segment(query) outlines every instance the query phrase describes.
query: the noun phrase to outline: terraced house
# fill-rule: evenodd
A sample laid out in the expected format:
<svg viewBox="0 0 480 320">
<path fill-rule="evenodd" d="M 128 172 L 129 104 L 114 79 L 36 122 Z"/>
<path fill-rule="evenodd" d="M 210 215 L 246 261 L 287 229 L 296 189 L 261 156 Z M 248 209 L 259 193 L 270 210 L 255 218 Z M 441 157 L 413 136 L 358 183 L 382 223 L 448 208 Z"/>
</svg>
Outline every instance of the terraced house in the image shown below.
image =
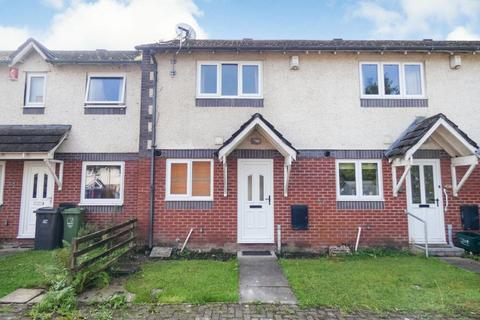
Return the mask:
<svg viewBox="0 0 480 320">
<path fill-rule="evenodd" d="M 0 103 L 1 107 L 0 128 L 0 238 L 25 242 L 31 242 L 35 235 L 35 210 L 41 207 L 57 206 L 63 203 L 72 203 L 87 208 L 89 220 L 100 222 L 122 220 L 137 213 L 138 148 L 140 117 L 141 58 L 137 51 L 52 51 L 33 39 L 29 39 L 13 52 L 0 52 Z"/>
<path fill-rule="evenodd" d="M 33 236 L 23 230 L 37 198 L 54 199 L 54 203 L 73 201 L 88 208 L 90 220 L 139 218 L 141 232 L 148 244 L 182 242 L 193 227 L 189 244 L 193 246 L 236 248 L 240 246 L 281 244 L 293 248 L 321 249 L 330 245 L 355 244 L 361 227 L 360 245 L 383 245 L 404 246 L 425 243 L 424 225 L 418 218 L 426 222 L 429 243 L 441 246 L 450 244 L 449 233 L 476 226 L 461 221 L 461 210 L 474 210 L 480 201 L 480 171 L 477 167 L 480 130 L 477 108 L 480 92 L 477 88 L 480 60 L 476 54 L 480 47 L 480 42 L 425 41 L 310 41 L 210 40 L 179 39 L 140 46 L 130 52 L 51 52 L 32 40 L 4 58 L 1 97 L 3 106 L 1 145 L 4 173 L 1 237 Z M 63 166 L 63 180 L 52 168 Z"/>
</svg>

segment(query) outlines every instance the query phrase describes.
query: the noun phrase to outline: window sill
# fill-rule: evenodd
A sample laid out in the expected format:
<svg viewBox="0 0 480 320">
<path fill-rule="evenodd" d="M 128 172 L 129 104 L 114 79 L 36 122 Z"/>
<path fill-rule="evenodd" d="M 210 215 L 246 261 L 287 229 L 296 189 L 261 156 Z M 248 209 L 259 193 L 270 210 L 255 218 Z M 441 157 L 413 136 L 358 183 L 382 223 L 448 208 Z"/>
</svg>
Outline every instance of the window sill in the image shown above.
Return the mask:
<svg viewBox="0 0 480 320">
<path fill-rule="evenodd" d="M 264 106 L 264 98 L 250 98 L 240 97 L 224 98 L 202 97 L 196 97 L 196 106 L 199 107 L 254 107 L 258 108 Z"/>
<path fill-rule="evenodd" d="M 115 203 L 106 203 L 108 202 L 102 203 L 97 203 L 85 202 L 82 202 L 78 203 L 78 206 L 97 206 L 116 206 L 118 207 L 123 206 L 123 202 Z"/>
<path fill-rule="evenodd" d="M 360 99 L 361 107 L 370 108 L 400 108 L 407 107 L 405 108 L 414 107 L 421 107 L 423 108 L 428 107 L 428 98 L 397 98 L 375 97 L 363 97 Z"/>
<path fill-rule="evenodd" d="M 174 202 L 204 202 L 213 201 L 213 198 L 210 197 L 206 198 L 179 198 L 173 197 L 169 196 L 171 197 L 165 197 L 165 201 Z"/>
<path fill-rule="evenodd" d="M 21 109 L 23 109 L 23 114 L 33 114 L 31 115 L 40 114 L 44 114 L 45 112 L 45 107 L 43 106 L 25 106 Z"/>
<path fill-rule="evenodd" d="M 91 115 L 89 114 L 100 115 L 121 115 L 126 114 L 126 106 L 124 105 L 120 106 L 108 106 L 104 105 L 100 106 L 96 105 L 86 105 L 84 109 L 84 114 Z"/>
</svg>

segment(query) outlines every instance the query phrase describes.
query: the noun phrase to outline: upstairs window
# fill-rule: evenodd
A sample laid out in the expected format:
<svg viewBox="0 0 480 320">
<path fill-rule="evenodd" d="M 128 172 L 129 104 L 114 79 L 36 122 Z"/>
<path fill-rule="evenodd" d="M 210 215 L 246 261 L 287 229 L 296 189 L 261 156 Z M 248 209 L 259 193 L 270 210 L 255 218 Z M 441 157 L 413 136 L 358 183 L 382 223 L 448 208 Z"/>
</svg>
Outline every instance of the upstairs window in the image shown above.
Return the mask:
<svg viewBox="0 0 480 320">
<path fill-rule="evenodd" d="M 365 62 L 360 64 L 361 94 L 362 98 L 420 98 L 425 96 L 424 89 L 424 84 L 423 65 L 420 63 L 385 63 Z"/>
<path fill-rule="evenodd" d="M 261 97 L 262 93 L 261 82 L 261 63 L 257 62 L 200 62 L 198 66 L 198 82 L 197 95 L 200 97 L 218 97 L 231 98 L 240 97 L 245 98 L 252 97 L 256 98 Z"/>
<path fill-rule="evenodd" d="M 85 104 L 124 104 L 125 88 L 125 76 L 121 75 L 89 75 L 88 77 Z"/>
<path fill-rule="evenodd" d="M 336 166 L 337 194 L 337 200 L 344 201 L 365 201 L 369 200 L 374 201 L 378 201 L 383 200 L 381 165 L 381 160 L 338 160 Z"/>
<path fill-rule="evenodd" d="M 35 106 L 43 107 L 45 102 L 46 80 L 46 73 L 27 73 L 27 75 L 25 105 L 30 107 Z"/>
<path fill-rule="evenodd" d="M 213 200 L 213 160 L 189 160 L 179 159 L 171 160 L 167 160 L 166 200 Z"/>
</svg>

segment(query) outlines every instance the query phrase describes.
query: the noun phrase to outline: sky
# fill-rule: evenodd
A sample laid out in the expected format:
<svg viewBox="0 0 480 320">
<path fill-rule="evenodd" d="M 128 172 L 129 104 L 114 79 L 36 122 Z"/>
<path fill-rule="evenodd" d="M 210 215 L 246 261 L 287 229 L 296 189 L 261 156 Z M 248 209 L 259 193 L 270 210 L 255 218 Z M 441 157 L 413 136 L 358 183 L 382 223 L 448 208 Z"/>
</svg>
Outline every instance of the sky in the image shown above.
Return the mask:
<svg viewBox="0 0 480 320">
<path fill-rule="evenodd" d="M 393 39 L 480 40 L 480 0 L 252 0 L 0 0 L 0 50 L 13 50 L 29 37 L 35 38 L 51 49 L 132 49 L 135 45 L 173 39 L 175 35 L 175 25 L 180 22 L 190 24 L 195 30 L 198 38 L 225 39 L 240 39 L 244 38 L 263 39 Z"/>
</svg>

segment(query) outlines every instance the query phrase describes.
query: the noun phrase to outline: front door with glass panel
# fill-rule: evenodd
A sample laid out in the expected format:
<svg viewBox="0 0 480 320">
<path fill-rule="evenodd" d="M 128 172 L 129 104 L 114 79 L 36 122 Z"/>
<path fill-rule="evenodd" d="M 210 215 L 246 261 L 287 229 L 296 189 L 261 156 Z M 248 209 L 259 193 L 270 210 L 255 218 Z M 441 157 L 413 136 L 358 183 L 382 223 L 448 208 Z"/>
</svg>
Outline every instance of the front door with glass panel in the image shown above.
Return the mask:
<svg viewBox="0 0 480 320">
<path fill-rule="evenodd" d="M 42 207 L 52 207 L 53 203 L 54 183 L 53 177 L 43 162 L 25 162 L 24 169 L 22 196 L 22 205 L 20 215 L 20 220 L 18 238 L 34 238 L 35 234 L 36 216 L 35 211 Z"/>
<path fill-rule="evenodd" d="M 238 243 L 274 243 L 274 225 L 273 202 L 273 160 L 269 159 L 238 159 Z"/>
<path fill-rule="evenodd" d="M 407 177 L 407 191 L 408 211 L 427 222 L 427 228 L 428 242 L 441 244 L 445 243 L 445 228 L 441 181 L 440 174 L 440 166 L 438 160 L 415 160 Z M 424 224 L 410 216 L 408 220 L 410 242 L 419 243 L 425 243 Z"/>
</svg>

